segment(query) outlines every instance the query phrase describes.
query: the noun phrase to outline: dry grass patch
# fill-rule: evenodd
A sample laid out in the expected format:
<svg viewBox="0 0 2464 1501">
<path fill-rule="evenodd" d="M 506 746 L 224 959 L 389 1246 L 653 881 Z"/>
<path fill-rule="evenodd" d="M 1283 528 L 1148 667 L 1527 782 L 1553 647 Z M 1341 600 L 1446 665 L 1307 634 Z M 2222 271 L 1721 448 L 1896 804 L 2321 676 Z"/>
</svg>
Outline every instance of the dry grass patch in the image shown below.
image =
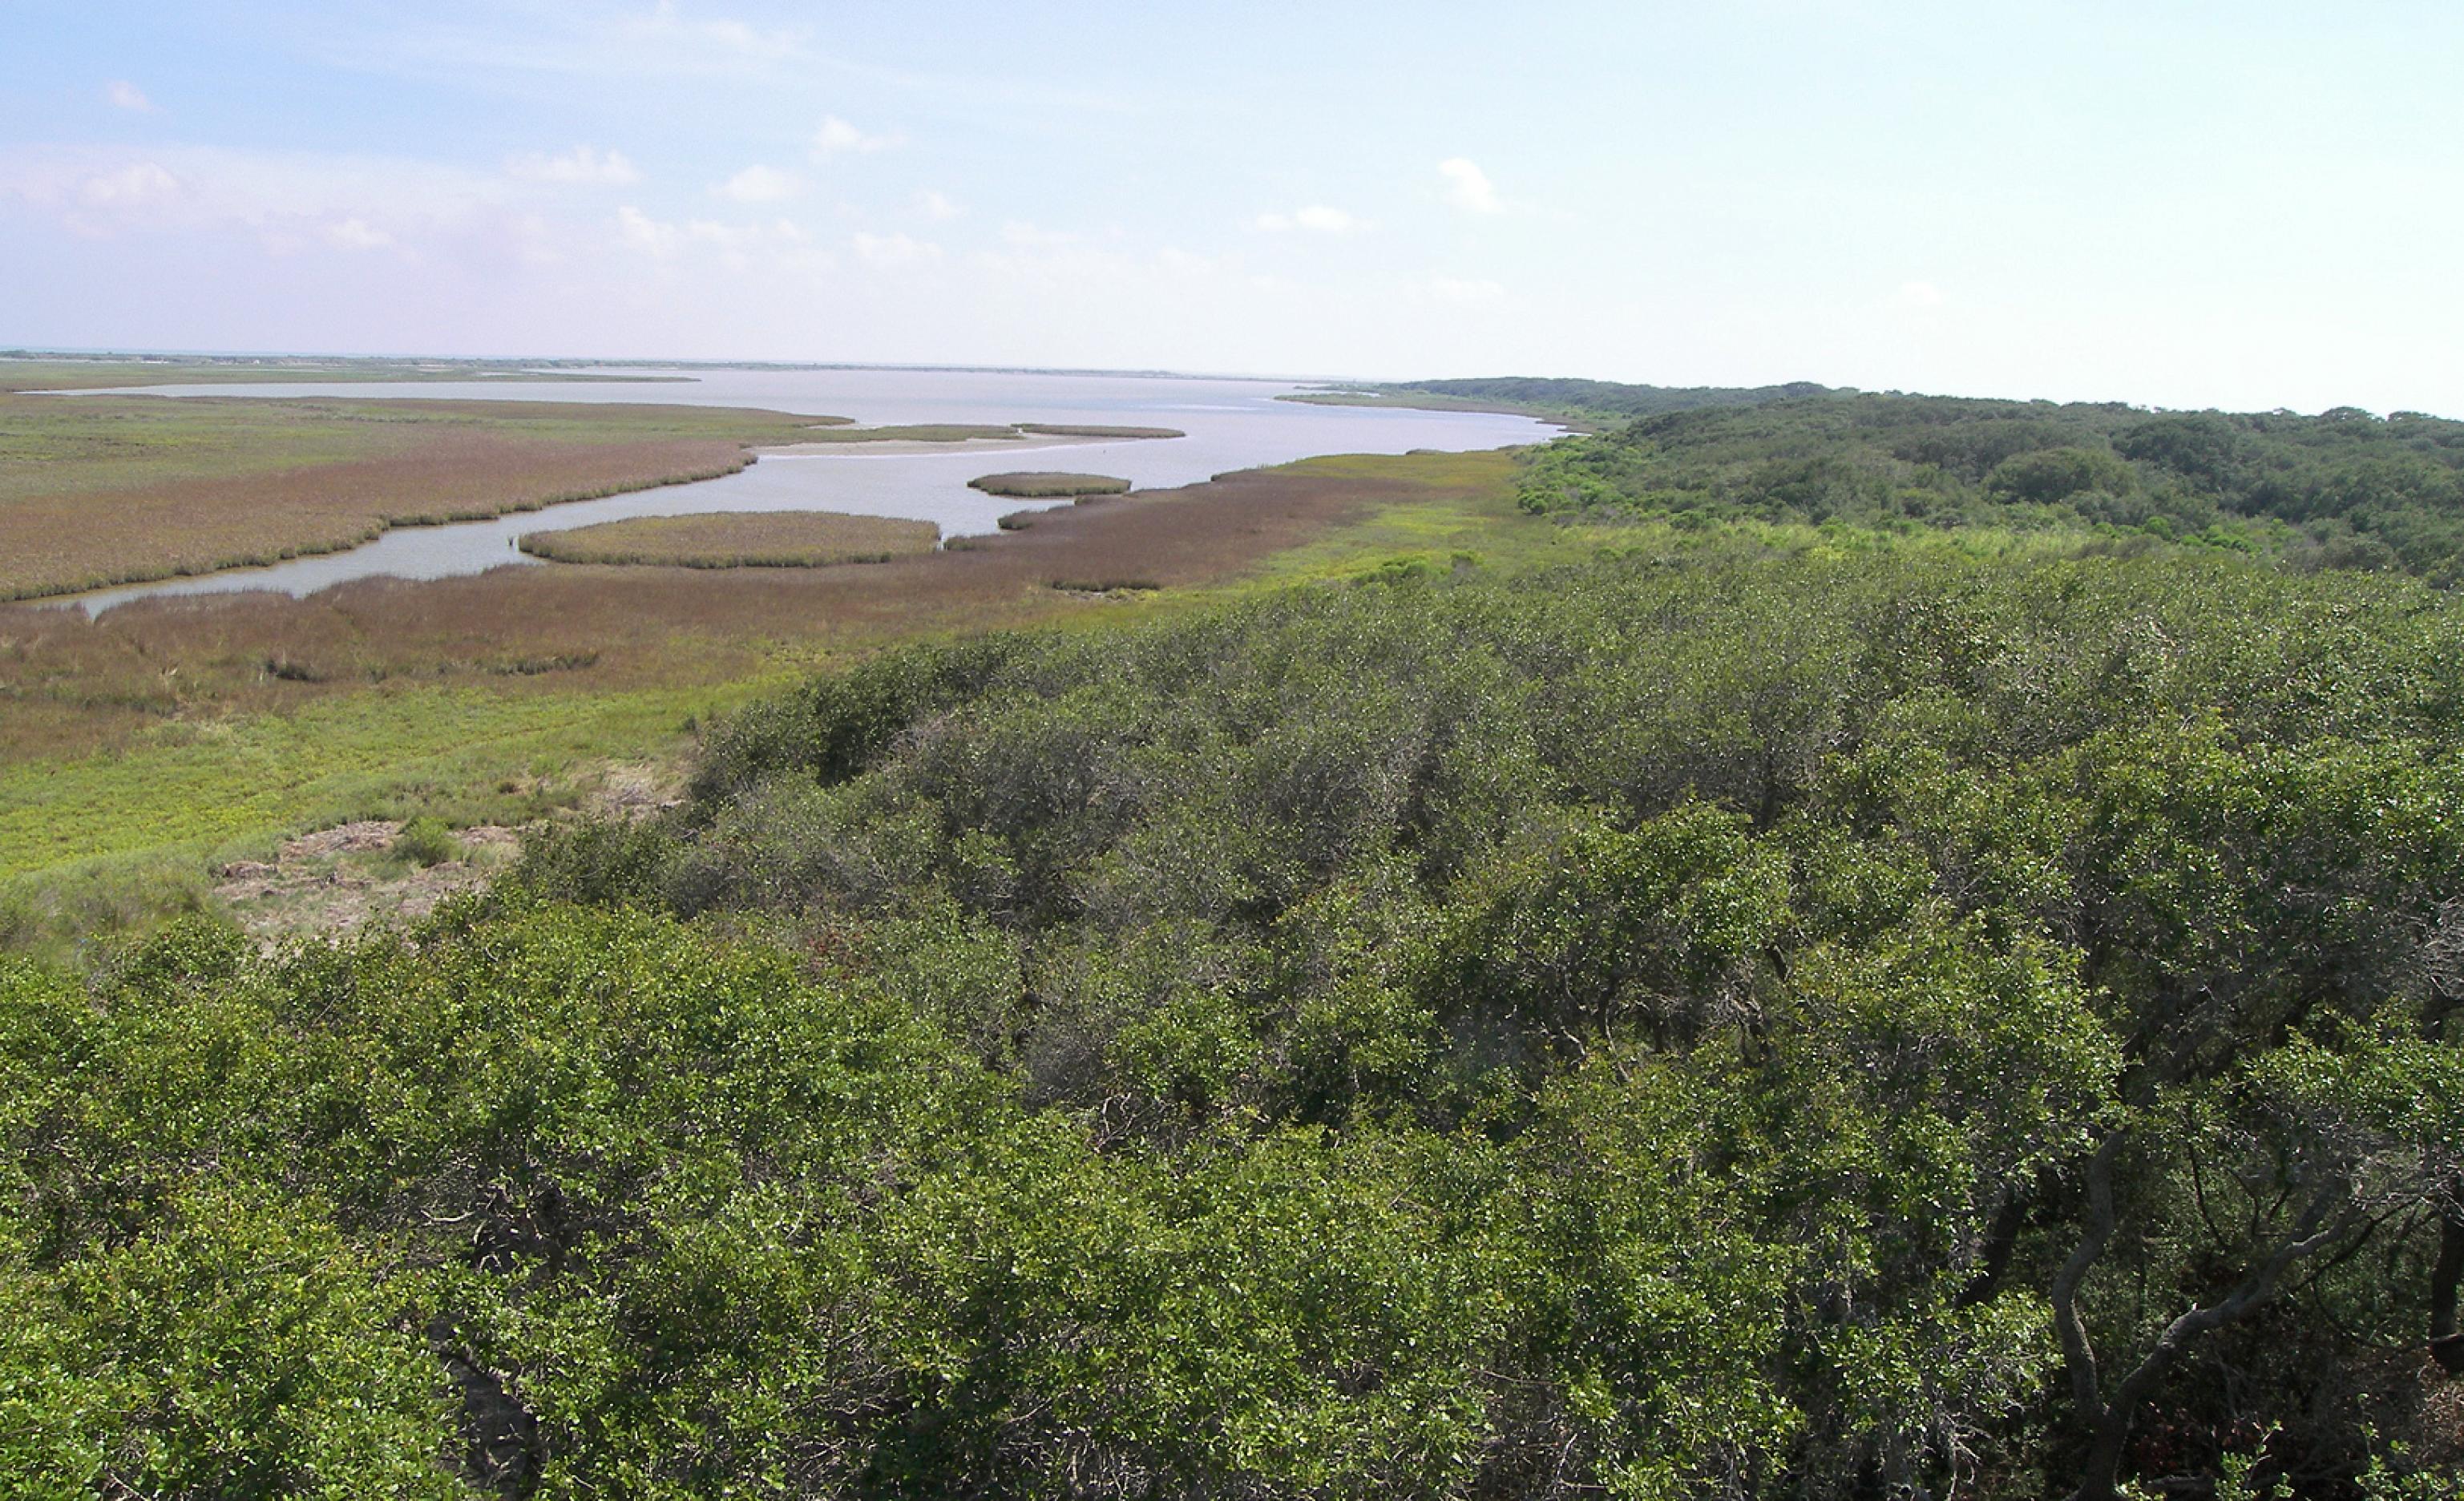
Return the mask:
<svg viewBox="0 0 2464 1501">
<path fill-rule="evenodd" d="M 1017 498 L 1056 498 L 1126 493 L 1133 488 L 1128 480 L 1110 476 L 1060 471 L 1020 471 L 987 475 L 969 481 L 970 487 L 994 495 Z"/>
<path fill-rule="evenodd" d="M 938 527 L 928 521 L 807 511 L 794 511 L 728 512 L 627 519 L 566 530 L 528 533 L 518 542 L 523 552 L 559 562 L 704 568 L 766 567 L 817 567 L 837 564 L 884 562 L 895 556 L 931 552 L 938 540 Z"/>
</svg>

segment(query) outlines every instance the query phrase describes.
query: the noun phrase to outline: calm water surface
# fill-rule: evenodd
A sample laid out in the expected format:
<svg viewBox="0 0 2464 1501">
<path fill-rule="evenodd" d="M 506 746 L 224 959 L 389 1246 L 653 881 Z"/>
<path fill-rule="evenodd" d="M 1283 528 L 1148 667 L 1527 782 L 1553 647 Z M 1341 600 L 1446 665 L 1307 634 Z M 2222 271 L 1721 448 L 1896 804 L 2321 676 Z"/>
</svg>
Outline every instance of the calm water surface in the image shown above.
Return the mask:
<svg viewBox="0 0 2464 1501">
<path fill-rule="evenodd" d="M 1543 441 L 1557 430 L 1531 419 L 1496 414 L 1308 405 L 1274 400 L 1302 386 L 1283 381 L 963 371 L 704 369 L 673 383 L 485 381 L 442 382 L 170 385 L 142 389 L 160 395 L 303 397 L 690 403 L 849 417 L 864 424 L 1014 422 L 1176 427 L 1189 436 L 1173 440 L 1089 441 L 1063 446 L 924 454 L 772 455 L 734 476 L 578 502 L 485 521 L 396 529 L 357 549 L 253 568 L 99 591 L 68 599 L 94 614 L 131 599 L 156 596 L 270 589 L 297 596 L 376 575 L 432 579 L 506 566 L 552 566 L 517 550 L 520 535 L 629 517 L 733 511 L 823 510 L 931 520 L 948 536 L 992 532 L 998 516 L 1033 504 L 968 489 L 969 479 L 1007 469 L 1061 469 L 1122 476 L 1143 489 L 1191 484 L 1221 472 L 1325 454 L 1485 449 Z"/>
</svg>

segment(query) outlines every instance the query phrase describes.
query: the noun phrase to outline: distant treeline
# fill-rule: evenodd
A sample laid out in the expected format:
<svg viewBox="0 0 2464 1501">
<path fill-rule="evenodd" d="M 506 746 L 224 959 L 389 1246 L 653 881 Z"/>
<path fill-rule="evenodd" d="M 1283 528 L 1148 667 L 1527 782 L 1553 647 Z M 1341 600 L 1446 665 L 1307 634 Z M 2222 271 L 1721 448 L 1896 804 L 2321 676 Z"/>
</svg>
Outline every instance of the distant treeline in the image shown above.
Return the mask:
<svg viewBox="0 0 2464 1501">
<path fill-rule="evenodd" d="M 2079 527 L 2283 555 L 2299 564 L 2408 570 L 2452 586 L 2464 572 L 2464 424 L 2410 412 L 2383 418 L 2347 406 L 2310 417 L 2293 413 L 2156 412 L 2118 403 L 2065 404 L 1845 392 L 1772 402 L 1661 412 L 1596 437 L 1561 441 L 1535 455 L 1521 492 L 1530 511 L 1671 517 L 1699 523 L 1744 518 L 1901 529 L 1985 524 L 2024 528 Z"/>
<path fill-rule="evenodd" d="M 1412 381 L 1379 388 L 1396 393 L 1418 393 L 1456 400 L 1505 403 L 1547 411 L 1618 419 L 1626 419 L 1715 406 L 1751 406 L 1778 401 L 1827 395 L 1832 389 L 1814 382 L 1796 381 L 1757 387 L 1663 386 L 1568 378 L 1493 377 Z"/>
</svg>

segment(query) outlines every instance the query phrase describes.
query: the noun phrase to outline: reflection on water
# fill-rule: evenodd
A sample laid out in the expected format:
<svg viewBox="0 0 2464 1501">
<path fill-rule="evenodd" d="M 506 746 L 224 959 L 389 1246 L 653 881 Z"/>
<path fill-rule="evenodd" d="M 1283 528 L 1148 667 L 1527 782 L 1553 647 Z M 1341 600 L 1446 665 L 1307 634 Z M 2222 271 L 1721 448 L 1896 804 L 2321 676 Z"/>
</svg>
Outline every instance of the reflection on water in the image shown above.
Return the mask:
<svg viewBox="0 0 2464 1501">
<path fill-rule="evenodd" d="M 1142 489 L 1191 484 L 1225 471 L 1334 452 L 1398 453 L 1417 448 L 1472 450 L 1542 441 L 1555 430 L 1531 419 L 1495 414 L 1310 405 L 1273 400 L 1296 385 L 1273 381 L 966 371 L 696 369 L 691 382 L 660 384 L 485 381 L 420 383 L 225 384 L 147 388 L 156 394 L 692 403 L 851 417 L 866 424 L 1010 422 L 1177 427 L 1189 435 L 1174 440 L 1091 441 L 1021 451 L 768 456 L 735 476 L 571 503 L 486 521 L 397 529 L 360 548 L 275 565 L 105 590 L 74 598 L 92 614 L 139 597 L 253 589 L 303 594 L 366 576 L 440 577 L 509 565 L 548 566 L 517 550 L 521 534 L 630 517 L 728 511 L 824 510 L 932 520 L 949 536 L 991 532 L 999 515 L 1033 504 L 972 491 L 967 480 L 1002 469 L 1059 468 L 1121 476 Z"/>
</svg>

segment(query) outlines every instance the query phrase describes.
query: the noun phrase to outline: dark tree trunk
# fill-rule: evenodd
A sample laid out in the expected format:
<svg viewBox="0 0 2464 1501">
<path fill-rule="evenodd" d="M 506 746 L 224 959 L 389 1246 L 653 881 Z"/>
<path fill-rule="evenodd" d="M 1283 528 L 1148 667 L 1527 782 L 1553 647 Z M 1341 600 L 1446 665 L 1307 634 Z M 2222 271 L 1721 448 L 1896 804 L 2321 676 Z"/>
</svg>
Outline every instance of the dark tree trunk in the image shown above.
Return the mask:
<svg viewBox="0 0 2464 1501">
<path fill-rule="evenodd" d="M 2431 1277 L 2429 1335 L 2430 1350 L 2439 1366 L 2450 1376 L 2464 1375 L 2464 1333 L 2458 1332 L 2458 1285 L 2464 1285 L 2464 1209 L 2451 1207 L 2442 1214 L 2440 1251 Z"/>
</svg>

